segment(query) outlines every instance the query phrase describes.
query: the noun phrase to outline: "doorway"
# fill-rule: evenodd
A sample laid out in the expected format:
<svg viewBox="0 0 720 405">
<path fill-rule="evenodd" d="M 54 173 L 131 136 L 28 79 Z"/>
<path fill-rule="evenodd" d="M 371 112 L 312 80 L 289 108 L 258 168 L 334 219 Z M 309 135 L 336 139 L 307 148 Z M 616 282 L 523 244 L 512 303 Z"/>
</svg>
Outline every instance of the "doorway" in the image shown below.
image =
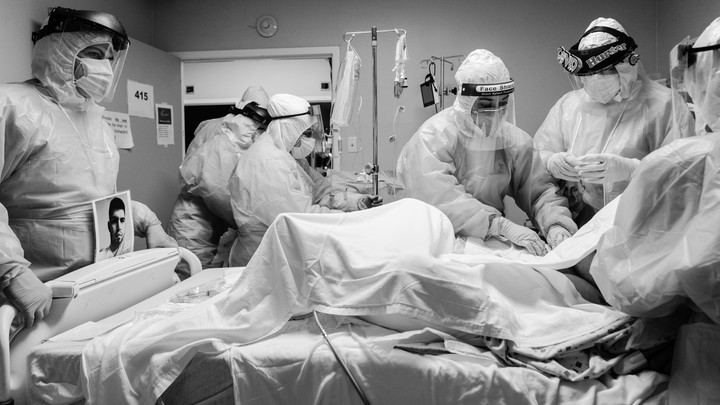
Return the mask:
<svg viewBox="0 0 720 405">
<path fill-rule="evenodd" d="M 192 140 L 195 130 L 200 122 L 209 119 L 223 117 L 239 99 L 249 85 L 261 85 L 269 95 L 280 93 L 294 94 L 305 99 L 313 105 L 317 104 L 321 106 L 325 128 L 329 128 L 329 112 L 334 90 L 333 79 L 337 73 L 336 63 L 339 58 L 339 47 L 320 47 L 223 51 L 181 52 L 173 53 L 182 60 L 182 88 L 184 113 L 183 140 L 186 149 Z"/>
</svg>

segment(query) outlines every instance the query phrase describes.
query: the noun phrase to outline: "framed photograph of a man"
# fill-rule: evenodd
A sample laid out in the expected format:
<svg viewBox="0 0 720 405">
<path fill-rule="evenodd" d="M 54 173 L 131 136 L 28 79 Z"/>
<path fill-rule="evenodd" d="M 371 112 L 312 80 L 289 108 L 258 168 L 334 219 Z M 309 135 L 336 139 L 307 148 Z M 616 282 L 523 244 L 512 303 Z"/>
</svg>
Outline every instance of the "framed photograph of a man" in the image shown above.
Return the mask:
<svg viewBox="0 0 720 405">
<path fill-rule="evenodd" d="M 132 216 L 130 192 L 124 191 L 101 199 L 93 200 L 93 206 L 95 237 L 95 262 L 127 253 L 132 252 L 134 247 L 134 230 Z"/>
</svg>

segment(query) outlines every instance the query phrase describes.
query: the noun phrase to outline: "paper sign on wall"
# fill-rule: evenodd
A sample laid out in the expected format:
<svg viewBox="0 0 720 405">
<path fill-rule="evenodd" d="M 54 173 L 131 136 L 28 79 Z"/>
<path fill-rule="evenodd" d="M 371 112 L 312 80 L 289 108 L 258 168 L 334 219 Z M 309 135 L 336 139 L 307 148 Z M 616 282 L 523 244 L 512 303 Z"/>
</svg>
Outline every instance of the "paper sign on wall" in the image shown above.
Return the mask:
<svg viewBox="0 0 720 405">
<path fill-rule="evenodd" d="M 116 146 L 120 149 L 131 149 L 134 145 L 130 125 L 129 114 L 107 111 L 103 111 L 103 120 L 110 126 L 114 133 L 114 138 Z"/>
<path fill-rule="evenodd" d="M 166 104 L 156 104 L 155 106 L 157 114 L 156 113 L 157 133 L 157 141 L 158 145 L 174 145 L 173 117 L 173 109 L 172 105 Z"/>
<path fill-rule="evenodd" d="M 141 117 L 154 118 L 154 93 L 153 86 L 128 80 L 127 86 L 128 108 L 128 114 Z"/>
</svg>

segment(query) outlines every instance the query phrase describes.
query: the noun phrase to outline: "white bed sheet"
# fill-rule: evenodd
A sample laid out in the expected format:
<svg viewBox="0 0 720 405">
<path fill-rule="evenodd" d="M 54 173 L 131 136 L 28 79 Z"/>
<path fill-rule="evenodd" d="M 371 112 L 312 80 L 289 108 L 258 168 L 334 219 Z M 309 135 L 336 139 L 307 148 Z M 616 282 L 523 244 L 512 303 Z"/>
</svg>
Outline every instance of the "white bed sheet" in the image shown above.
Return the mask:
<svg viewBox="0 0 720 405">
<path fill-rule="evenodd" d="M 372 404 L 396 404 L 400 403 L 427 404 L 449 403 L 458 404 L 602 404 L 665 403 L 668 377 L 648 371 L 635 375 L 571 382 L 522 367 L 503 367 L 490 352 L 461 345 L 460 350 L 452 349 L 452 340 L 435 347 L 434 354 L 420 354 L 390 347 L 412 340 L 421 351 L 423 337 L 428 338 L 434 334 L 428 332 L 412 338 L 352 317 L 337 317 L 320 314 L 320 319 L 336 349 Z M 234 398 L 237 404 L 267 404 L 290 403 L 317 404 L 360 404 L 361 400 L 322 337 L 312 317 L 288 323 L 276 336 L 249 345 L 235 346 L 220 354 L 203 357 L 203 361 L 191 362 L 183 373 L 214 372 L 211 387 L 206 382 L 180 378 L 184 385 L 181 391 L 197 399 L 217 394 L 214 389 L 221 386 L 231 387 L 235 375 Z M 48 342 L 34 351 L 31 362 L 33 381 L 53 382 L 36 386 L 34 400 L 38 403 L 70 403 L 83 398 L 79 383 L 80 363 L 84 343 Z M 176 387 L 172 386 L 161 399 L 172 398 L 169 403 L 190 403 L 188 398 L 172 392 Z"/>
</svg>

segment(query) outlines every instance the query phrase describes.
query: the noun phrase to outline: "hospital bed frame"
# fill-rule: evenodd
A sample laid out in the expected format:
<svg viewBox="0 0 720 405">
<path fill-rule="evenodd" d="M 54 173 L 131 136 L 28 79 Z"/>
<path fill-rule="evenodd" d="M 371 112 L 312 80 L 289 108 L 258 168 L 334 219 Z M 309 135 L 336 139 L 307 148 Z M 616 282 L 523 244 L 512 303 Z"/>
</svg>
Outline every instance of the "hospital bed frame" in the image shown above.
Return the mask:
<svg viewBox="0 0 720 405">
<path fill-rule="evenodd" d="M 25 403 L 27 371 L 27 356 L 31 349 L 43 341 L 86 322 L 103 319 L 127 308 L 174 285 L 177 281 L 174 270 L 181 259 L 188 263 L 192 276 L 201 270 L 201 264 L 194 254 L 183 248 L 157 248 L 133 252 L 89 265 L 46 283 L 53 291 L 53 300 L 50 313 L 30 329 L 22 329 L 11 336 L 11 324 L 17 312 L 13 306 L 6 304 L 0 307 L 0 405 L 19 403 Z"/>
</svg>

